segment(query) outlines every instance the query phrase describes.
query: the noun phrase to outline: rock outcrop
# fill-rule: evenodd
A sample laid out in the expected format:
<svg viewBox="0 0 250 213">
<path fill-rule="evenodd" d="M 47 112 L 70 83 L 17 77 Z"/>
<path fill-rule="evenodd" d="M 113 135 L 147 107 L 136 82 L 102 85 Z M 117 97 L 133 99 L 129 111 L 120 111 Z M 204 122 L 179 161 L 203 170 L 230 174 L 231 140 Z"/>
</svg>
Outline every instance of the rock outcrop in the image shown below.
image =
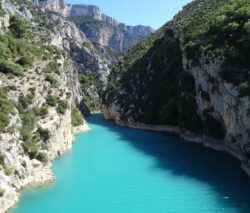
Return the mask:
<svg viewBox="0 0 250 213">
<path fill-rule="evenodd" d="M 153 31 L 152 27 L 142 26 L 128 26 L 124 24 L 118 22 L 112 18 L 102 13 L 100 9 L 96 6 L 92 5 L 74 5 L 66 4 L 61 0 L 52 0 L 48 1 L 40 0 L 34 0 L 34 4 L 48 10 L 56 12 L 60 14 L 65 17 L 67 17 L 78 25 L 80 29 L 84 32 L 86 36 L 91 42 L 95 42 L 103 46 L 109 47 L 118 52 L 123 52 L 143 38 L 150 35 Z"/>
</svg>

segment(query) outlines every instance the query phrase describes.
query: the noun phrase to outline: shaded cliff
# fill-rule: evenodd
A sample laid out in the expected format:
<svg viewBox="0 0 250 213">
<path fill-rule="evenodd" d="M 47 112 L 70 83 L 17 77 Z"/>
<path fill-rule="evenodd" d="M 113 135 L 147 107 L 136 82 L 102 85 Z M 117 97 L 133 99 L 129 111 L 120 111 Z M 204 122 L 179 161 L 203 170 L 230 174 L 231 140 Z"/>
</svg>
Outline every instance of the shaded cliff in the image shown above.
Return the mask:
<svg viewBox="0 0 250 213">
<path fill-rule="evenodd" d="M 249 74 L 250 66 L 249 61 L 250 33 L 249 28 L 250 8 L 249 1 L 243 0 L 211 0 L 207 1 L 197 0 L 188 5 L 168 23 L 150 37 L 145 39 L 127 51 L 117 66 L 113 69 L 109 78 L 109 85 L 104 98 L 104 111 L 107 118 L 116 120 L 120 124 L 136 127 L 143 127 L 142 123 L 153 125 L 157 129 L 162 128 L 168 130 L 174 129 L 187 139 L 199 142 L 219 150 L 226 150 L 240 159 L 245 170 L 250 174 L 249 169 L 250 114 L 249 87 L 250 89 Z"/>
</svg>

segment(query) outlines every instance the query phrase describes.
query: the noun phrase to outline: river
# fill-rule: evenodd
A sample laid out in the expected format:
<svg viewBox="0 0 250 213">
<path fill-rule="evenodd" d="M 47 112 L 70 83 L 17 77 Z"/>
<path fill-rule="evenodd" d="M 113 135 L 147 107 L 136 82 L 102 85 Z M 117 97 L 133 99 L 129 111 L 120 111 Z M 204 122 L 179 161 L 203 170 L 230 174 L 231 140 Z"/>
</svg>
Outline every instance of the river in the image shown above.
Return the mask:
<svg viewBox="0 0 250 213">
<path fill-rule="evenodd" d="M 10 213 L 169 213 L 220 213 L 224 212 L 229 213 L 237 212 L 244 213 L 250 213 L 250 180 L 240 168 L 239 161 L 224 153 L 205 148 L 202 145 L 184 141 L 176 135 L 172 134 L 123 128 L 106 121 L 101 113 L 86 118 L 92 131 L 87 133 L 76 135 L 77 143 L 74 144 L 72 151 L 53 163 L 53 170 L 57 178 L 55 183 L 39 188 L 30 188 L 21 191 L 20 201 Z"/>
</svg>

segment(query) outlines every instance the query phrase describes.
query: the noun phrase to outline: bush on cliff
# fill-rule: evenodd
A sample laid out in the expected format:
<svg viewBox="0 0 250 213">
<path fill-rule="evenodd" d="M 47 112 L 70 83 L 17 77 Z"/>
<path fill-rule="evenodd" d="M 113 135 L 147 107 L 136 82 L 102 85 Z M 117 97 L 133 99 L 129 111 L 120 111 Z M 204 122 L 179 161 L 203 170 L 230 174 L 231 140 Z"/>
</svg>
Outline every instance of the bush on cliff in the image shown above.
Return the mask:
<svg viewBox="0 0 250 213">
<path fill-rule="evenodd" d="M 55 107 L 57 104 L 58 100 L 59 99 L 55 96 L 50 95 L 46 97 L 46 103 L 50 106 Z"/>
<path fill-rule="evenodd" d="M 0 61 L 0 72 L 4 73 L 5 74 L 11 74 L 15 76 L 21 76 L 23 75 L 23 71 L 24 71 L 22 67 L 19 65 L 11 62 L 5 61 Z"/>
<path fill-rule="evenodd" d="M 55 88 L 58 82 L 57 81 L 52 75 L 47 75 L 45 79 L 46 81 L 50 82 L 51 86 Z"/>
<path fill-rule="evenodd" d="M 59 113 L 64 115 L 66 111 L 69 107 L 68 101 L 62 100 L 61 99 L 58 103 L 57 110 Z"/>
<path fill-rule="evenodd" d="M 59 68 L 60 68 L 59 64 L 55 61 L 52 61 L 48 63 L 46 67 L 45 67 L 43 71 L 47 73 L 59 73 Z"/>
<path fill-rule="evenodd" d="M 1 186 L 0 188 L 0 197 L 4 197 L 3 196 L 5 192 L 5 188 L 4 190 Z"/>
<path fill-rule="evenodd" d="M 74 127 L 75 127 L 79 126 L 83 124 L 83 116 L 78 108 L 74 106 L 72 106 L 71 111 L 71 122 Z"/>
<path fill-rule="evenodd" d="M 24 56 L 20 58 L 17 62 L 19 64 L 25 67 L 29 67 L 33 64 L 34 58 L 33 58 L 29 56 Z"/>
<path fill-rule="evenodd" d="M 36 158 L 38 160 L 42 162 L 47 163 L 49 160 L 49 158 L 47 154 L 42 152 L 39 152 Z"/>
<path fill-rule="evenodd" d="M 4 16 L 5 15 L 5 11 L 2 9 L 2 5 L 0 5 L 0 16 Z"/>
<path fill-rule="evenodd" d="M 27 24 L 23 19 L 16 15 L 12 15 L 10 18 L 10 24 L 9 28 L 11 32 L 16 38 L 20 38 L 25 37 L 25 36 L 27 33 L 28 29 L 29 29 Z"/>
<path fill-rule="evenodd" d="M 15 170 L 16 169 L 12 166 L 8 166 L 10 167 L 5 168 L 4 173 L 5 171 L 5 175 L 10 176 L 14 174 Z"/>
<path fill-rule="evenodd" d="M 0 88 L 0 132 L 3 132 L 8 125 L 9 125 L 10 121 L 10 115 L 13 111 L 14 107 L 13 103 L 7 99 L 7 92 L 8 92 L 6 88 Z"/>
<path fill-rule="evenodd" d="M 22 145 L 24 149 L 25 152 L 29 155 L 30 159 L 33 159 L 37 157 L 39 150 L 38 146 L 37 145 L 34 141 L 31 140 L 24 142 Z"/>
<path fill-rule="evenodd" d="M 41 127 L 38 127 L 37 132 L 39 135 L 41 140 L 45 142 L 47 142 L 50 138 L 50 133 L 48 129 L 45 129 Z"/>
<path fill-rule="evenodd" d="M 4 156 L 2 152 L 0 150 L 0 165 L 3 165 L 4 163 Z"/>
</svg>

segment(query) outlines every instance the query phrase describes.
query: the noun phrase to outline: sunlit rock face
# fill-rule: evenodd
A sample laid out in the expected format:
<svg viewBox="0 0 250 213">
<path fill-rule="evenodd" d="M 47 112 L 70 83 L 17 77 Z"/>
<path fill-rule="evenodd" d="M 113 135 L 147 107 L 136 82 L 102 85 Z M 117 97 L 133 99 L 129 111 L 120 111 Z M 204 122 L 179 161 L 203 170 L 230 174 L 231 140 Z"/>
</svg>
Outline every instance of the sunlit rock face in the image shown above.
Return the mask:
<svg viewBox="0 0 250 213">
<path fill-rule="evenodd" d="M 36 5 L 45 8 L 45 9 L 59 13 L 63 16 L 69 18 L 73 21 L 75 21 L 79 28 L 84 32 L 86 36 L 91 42 L 95 42 L 101 44 L 99 45 L 110 47 L 118 52 L 122 52 L 126 50 L 143 38 L 150 35 L 153 31 L 152 27 L 144 26 L 128 26 L 122 23 L 118 23 L 115 19 L 104 14 L 101 11 L 97 6 L 91 5 L 79 5 L 81 4 L 74 5 L 66 4 L 61 0 L 52 0 L 48 1 L 40 0 L 35 0 L 34 3 Z"/>
</svg>

